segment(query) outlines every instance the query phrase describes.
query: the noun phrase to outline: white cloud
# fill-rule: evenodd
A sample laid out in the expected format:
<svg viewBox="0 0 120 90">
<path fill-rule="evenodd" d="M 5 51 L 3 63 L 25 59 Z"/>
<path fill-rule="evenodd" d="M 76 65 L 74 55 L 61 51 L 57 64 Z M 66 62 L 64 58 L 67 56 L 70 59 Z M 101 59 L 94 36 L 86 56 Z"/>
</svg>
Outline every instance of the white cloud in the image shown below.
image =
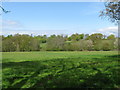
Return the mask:
<svg viewBox="0 0 120 90">
<path fill-rule="evenodd" d="M 118 36 L 118 27 L 116 26 L 112 27 L 108 27 L 99 29 L 94 32 L 93 32 L 90 34 L 97 33 L 101 33 L 106 35 L 110 35 L 113 34 L 117 36 Z"/>
<path fill-rule="evenodd" d="M 2 32 L 0 32 L 0 35 L 6 35 L 4 36 L 12 34 L 13 35 L 18 33 L 21 34 L 25 34 L 32 35 L 30 34 L 35 35 L 47 35 L 48 36 L 54 34 L 58 35 L 63 34 L 63 32 L 66 30 L 6 30 Z"/>
<path fill-rule="evenodd" d="M 0 35 L 2 35 L 2 31 L 0 31 Z"/>
<path fill-rule="evenodd" d="M 21 34 L 27 34 L 32 35 L 30 34 L 37 35 L 44 35 L 47 34 L 45 35 L 57 34 L 55 35 L 59 34 L 63 34 L 63 32 L 68 32 L 65 30 L 48 30 L 50 29 L 46 30 L 41 30 L 41 28 L 36 30 L 36 29 L 33 30 L 29 28 L 24 27 L 20 22 L 12 20 L 5 20 L 1 21 L 0 22 L 2 22 L 2 32 L 0 32 L 0 35 L 8 35 L 12 34 L 13 35 L 18 33 Z"/>
<path fill-rule="evenodd" d="M 29 35 L 34 33 L 30 31 L 23 31 L 19 30 L 21 31 L 15 30 L 6 30 L 8 31 L 4 31 L 0 32 L 0 35 L 8 35 L 12 34 L 13 35 L 18 33 L 21 34 L 29 34 Z"/>
<path fill-rule="evenodd" d="M 2 20 L 2 30 L 7 30 L 19 28 L 22 28 L 23 26 L 19 21 L 11 20 Z"/>
<path fill-rule="evenodd" d="M 106 27 L 108 28 L 104 28 L 97 30 L 100 32 L 113 32 L 117 33 L 118 31 L 118 27 Z"/>
</svg>

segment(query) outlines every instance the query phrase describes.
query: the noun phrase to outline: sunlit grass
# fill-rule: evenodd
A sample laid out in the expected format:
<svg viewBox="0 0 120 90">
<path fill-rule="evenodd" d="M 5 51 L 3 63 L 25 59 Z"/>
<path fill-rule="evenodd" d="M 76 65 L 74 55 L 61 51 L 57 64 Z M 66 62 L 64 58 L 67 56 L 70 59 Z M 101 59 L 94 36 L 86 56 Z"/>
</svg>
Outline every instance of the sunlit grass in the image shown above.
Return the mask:
<svg viewBox="0 0 120 90">
<path fill-rule="evenodd" d="M 3 88 L 57 88 L 74 87 L 83 88 L 88 87 L 88 88 L 92 87 L 97 88 L 115 88 L 120 87 L 120 81 L 119 83 L 120 77 L 117 75 L 120 74 L 117 70 L 120 70 L 120 65 L 118 60 L 120 59 L 118 56 L 118 52 L 116 51 L 86 51 L 80 52 L 76 51 L 72 52 L 64 52 L 66 51 L 60 52 L 52 52 L 54 51 L 49 52 L 45 51 L 47 52 L 3 52 L 3 78 Z"/>
</svg>

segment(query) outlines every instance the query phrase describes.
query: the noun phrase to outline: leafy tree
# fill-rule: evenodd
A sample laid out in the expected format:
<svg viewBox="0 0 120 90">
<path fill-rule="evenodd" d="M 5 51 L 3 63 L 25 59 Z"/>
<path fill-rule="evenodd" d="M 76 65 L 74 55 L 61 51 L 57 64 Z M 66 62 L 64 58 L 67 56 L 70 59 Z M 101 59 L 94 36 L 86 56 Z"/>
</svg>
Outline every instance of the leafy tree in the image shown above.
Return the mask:
<svg viewBox="0 0 120 90">
<path fill-rule="evenodd" d="M 110 40 L 114 40 L 115 39 L 115 35 L 112 34 L 108 36 L 107 39 Z"/>
<path fill-rule="evenodd" d="M 91 51 L 93 48 L 93 41 L 91 40 L 80 40 L 80 50 L 82 51 L 86 50 Z"/>
<path fill-rule="evenodd" d="M 73 34 L 69 37 L 69 41 L 72 41 L 70 40 L 74 41 L 78 41 L 84 38 L 84 34 L 80 34 L 76 33 L 77 34 Z"/>
<path fill-rule="evenodd" d="M 73 41 L 79 41 L 79 34 L 77 32 L 76 34 L 72 34 L 71 37 Z"/>
<path fill-rule="evenodd" d="M 103 50 L 104 51 L 108 51 L 113 50 L 114 46 L 113 40 L 98 40 L 94 46 L 94 50 L 98 51 Z"/>
<path fill-rule="evenodd" d="M 85 50 L 89 50 L 89 51 L 93 50 L 93 45 L 94 47 L 93 42 L 92 40 L 85 40 Z"/>
<path fill-rule="evenodd" d="M 114 47 L 116 50 L 120 50 L 120 38 L 116 38 L 114 42 Z"/>
<path fill-rule="evenodd" d="M 2 50 L 2 35 L 0 35 L 0 53 Z"/>
<path fill-rule="evenodd" d="M 80 34 L 79 37 L 80 35 L 80 39 L 84 39 L 84 34 Z"/>
<path fill-rule="evenodd" d="M 52 50 L 55 51 L 59 51 L 63 50 L 65 41 L 65 38 L 62 36 L 57 35 L 59 36 L 50 37 L 48 38 L 47 43 L 47 50 L 51 50 L 50 51 Z"/>
<path fill-rule="evenodd" d="M 30 50 L 33 51 L 39 51 L 40 49 L 40 44 L 38 40 L 33 38 L 32 37 L 30 42 L 29 45 L 30 47 L 31 45 Z"/>
<path fill-rule="evenodd" d="M 79 42 L 73 42 L 72 44 L 71 42 L 71 47 L 70 47 L 72 51 L 82 51 L 83 50 L 81 46 L 81 43 Z"/>
<path fill-rule="evenodd" d="M 37 39 L 38 39 L 40 43 L 46 43 L 47 39 L 47 36 L 45 35 L 41 36 L 40 35 L 33 37 Z"/>
<path fill-rule="evenodd" d="M 90 37 L 89 34 L 85 34 L 84 37 L 85 40 L 89 40 Z"/>
<path fill-rule="evenodd" d="M 67 51 L 73 51 L 72 44 L 69 42 L 65 42 L 64 46 L 64 50 Z"/>
<path fill-rule="evenodd" d="M 120 21 L 120 1 L 118 0 L 107 0 L 107 2 L 105 2 L 105 9 L 101 11 L 100 12 L 100 16 L 104 17 L 102 16 L 107 17 L 108 17 L 109 20 L 116 23 L 116 21 L 117 23 L 119 19 Z M 110 2 L 109 3 L 109 1 L 110 1 Z"/>
<path fill-rule="evenodd" d="M 13 41 L 12 43 L 12 38 L 9 38 L 2 41 L 2 51 L 7 52 L 9 52 L 16 51 L 16 47 L 14 43 Z"/>
<path fill-rule="evenodd" d="M 13 36 L 8 35 L 5 39 L 2 40 L 2 45 L 3 43 L 2 47 L 3 45 L 3 51 L 10 51 L 8 52 L 13 51 L 35 51 L 40 50 L 39 46 L 40 47 L 38 40 L 28 35 L 23 34 L 25 35 L 16 34 Z"/>
<path fill-rule="evenodd" d="M 88 34 L 86 35 L 79 34 L 75 34 L 70 36 L 71 38 L 71 40 L 76 40 L 74 41 L 69 41 L 69 37 L 61 35 L 52 35 L 49 37 L 45 36 L 47 35 L 41 36 L 33 36 L 35 37 L 25 34 L 21 35 L 19 34 L 4 36 L 3 35 L 1 36 L 0 37 L 2 37 L 2 51 L 6 52 L 19 51 L 38 51 L 42 50 L 46 51 L 44 50 L 55 51 L 80 51 L 89 50 L 89 51 L 93 50 L 100 51 L 98 50 L 103 50 L 107 51 L 108 50 L 112 50 L 116 49 L 116 51 L 119 47 L 119 38 L 115 38 L 115 36 L 114 35 L 110 35 L 106 38 L 103 37 L 105 36 L 100 33 L 96 33 L 94 34 L 93 34 L 89 36 Z M 41 42 L 44 37 L 46 39 L 46 43 L 40 42 L 41 39 Z M 82 38 L 80 37 L 81 35 L 82 37 Z M 83 37 L 84 35 L 84 39 Z M 78 42 L 77 40 L 78 38 Z"/>
<path fill-rule="evenodd" d="M 11 41 L 15 44 L 16 48 L 16 51 L 20 51 L 20 44 L 22 39 L 20 34 L 15 34 L 13 38 L 11 39 L 14 41 Z"/>
<path fill-rule="evenodd" d="M 96 41 L 101 40 L 103 39 L 103 35 L 100 33 L 95 33 L 91 35 L 90 35 L 89 39 L 91 39 L 95 45 Z"/>
<path fill-rule="evenodd" d="M 113 41 L 111 40 L 103 40 L 102 43 L 102 50 L 107 51 L 113 50 L 114 46 Z"/>
<path fill-rule="evenodd" d="M 70 35 L 68 38 L 68 41 L 71 41 L 72 39 L 72 37 Z"/>
<path fill-rule="evenodd" d="M 49 37 L 50 38 L 55 38 L 57 36 L 54 34 Z"/>
<path fill-rule="evenodd" d="M 101 40 L 100 40 L 96 41 L 96 43 L 94 45 L 94 49 L 95 51 L 99 51 L 102 50 L 102 44 Z"/>
<path fill-rule="evenodd" d="M 71 50 L 74 51 L 80 51 L 89 50 L 89 51 L 93 50 L 93 41 L 91 40 L 81 40 L 77 42 L 72 42 L 70 48 L 71 46 Z"/>
</svg>

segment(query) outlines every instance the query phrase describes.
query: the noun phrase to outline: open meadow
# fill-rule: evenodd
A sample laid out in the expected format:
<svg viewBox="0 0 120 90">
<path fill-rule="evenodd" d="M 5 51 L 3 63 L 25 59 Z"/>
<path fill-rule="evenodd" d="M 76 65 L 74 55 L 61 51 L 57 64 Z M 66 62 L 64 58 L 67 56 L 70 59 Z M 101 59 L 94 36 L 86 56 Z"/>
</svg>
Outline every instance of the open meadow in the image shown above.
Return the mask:
<svg viewBox="0 0 120 90">
<path fill-rule="evenodd" d="M 62 51 L 58 52 L 52 51 L 45 51 L 43 52 L 3 52 L 2 55 L 2 70 L 3 77 L 2 75 L 3 88 L 119 88 L 120 86 L 120 64 L 119 62 L 120 58 L 117 51 L 71 51 L 73 52 L 67 51 Z"/>
<path fill-rule="evenodd" d="M 35 0 L 34 1 L 28 0 L 11 0 L 11 2 L 6 1 L 4 2 L 1 0 L 0 10 L 0 14 L 2 20 L 0 20 L 0 29 L 1 27 L 0 36 L 0 51 L 2 54 L 1 61 L 2 73 L 0 73 L 1 78 L 0 79 L 0 87 L 10 90 L 12 89 L 16 89 L 20 90 L 26 88 L 33 90 L 35 89 L 42 90 L 57 88 L 78 88 L 81 90 L 87 89 L 86 90 L 103 90 L 120 90 L 120 53 L 117 52 L 120 51 L 120 37 L 119 33 L 120 15 L 120 0 L 99 0 L 85 1 L 81 0 L 77 1 L 71 0 L 57 0 L 53 1 Z"/>
</svg>

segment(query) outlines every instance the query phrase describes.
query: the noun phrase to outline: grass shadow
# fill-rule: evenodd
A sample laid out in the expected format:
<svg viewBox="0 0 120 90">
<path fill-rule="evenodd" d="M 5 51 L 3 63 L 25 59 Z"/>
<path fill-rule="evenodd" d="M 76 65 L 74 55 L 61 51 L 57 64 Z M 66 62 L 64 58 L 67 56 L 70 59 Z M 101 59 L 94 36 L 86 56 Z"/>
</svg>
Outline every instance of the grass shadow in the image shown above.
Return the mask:
<svg viewBox="0 0 120 90">
<path fill-rule="evenodd" d="M 77 59 L 79 63 L 79 64 L 75 62 L 74 58 L 60 59 L 56 59 L 40 61 L 33 61 L 15 62 L 11 62 L 3 63 L 2 68 L 3 66 L 3 69 L 7 70 L 7 68 L 10 68 L 10 70 L 6 71 L 3 72 L 5 76 L 3 76 L 3 83 L 5 79 L 6 80 L 10 83 L 7 88 L 21 88 L 26 85 L 29 84 L 25 87 L 28 88 L 102 88 L 112 88 L 116 87 L 117 88 L 120 84 L 120 77 L 116 74 L 120 74 L 118 71 L 119 69 L 120 71 L 119 64 L 117 63 L 115 63 L 115 65 L 110 64 L 114 61 L 117 62 L 118 58 L 119 59 L 117 55 L 112 55 L 114 56 L 107 56 L 99 58 L 95 57 L 96 58 L 90 58 L 93 60 L 87 61 L 87 60 L 80 62 L 79 59 L 82 59 L 80 58 L 75 58 Z M 22 79 L 22 80 L 16 83 L 14 82 L 18 79 Z M 107 64 L 109 65 L 104 66 L 104 63 L 108 63 L 106 62 L 111 62 Z M 76 65 L 77 64 L 79 65 Z M 30 84 L 30 87 L 29 85 Z"/>
</svg>

